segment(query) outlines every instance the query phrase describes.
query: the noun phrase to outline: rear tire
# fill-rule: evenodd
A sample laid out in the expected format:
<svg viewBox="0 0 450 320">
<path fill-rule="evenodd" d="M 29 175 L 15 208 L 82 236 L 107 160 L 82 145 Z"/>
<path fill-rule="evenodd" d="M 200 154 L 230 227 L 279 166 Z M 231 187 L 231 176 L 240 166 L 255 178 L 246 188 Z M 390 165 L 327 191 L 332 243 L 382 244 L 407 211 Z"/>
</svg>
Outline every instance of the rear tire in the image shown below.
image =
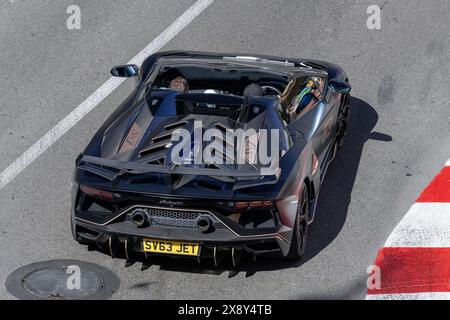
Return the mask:
<svg viewBox="0 0 450 320">
<path fill-rule="evenodd" d="M 344 99 L 343 105 L 340 111 L 338 119 L 338 128 L 337 132 L 336 141 L 338 148 L 342 148 L 344 145 L 346 134 L 347 134 L 348 122 L 350 115 L 350 110 L 349 101 L 350 97 L 348 94 Z"/>
<path fill-rule="evenodd" d="M 302 191 L 299 199 L 296 218 L 294 226 L 294 231 L 289 252 L 287 256 L 287 259 L 296 261 L 301 259 L 305 254 L 308 232 L 309 203 L 308 191 L 304 182 L 302 186 Z"/>
</svg>

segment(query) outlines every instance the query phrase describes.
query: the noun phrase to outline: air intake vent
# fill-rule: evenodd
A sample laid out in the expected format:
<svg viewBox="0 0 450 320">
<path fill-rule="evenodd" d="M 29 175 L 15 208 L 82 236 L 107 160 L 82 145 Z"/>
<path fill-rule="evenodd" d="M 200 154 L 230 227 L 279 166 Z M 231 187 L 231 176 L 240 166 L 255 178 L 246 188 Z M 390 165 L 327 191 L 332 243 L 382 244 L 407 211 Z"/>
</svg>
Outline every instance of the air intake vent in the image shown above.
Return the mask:
<svg viewBox="0 0 450 320">
<path fill-rule="evenodd" d="M 185 121 L 181 121 L 183 122 L 179 122 L 165 126 L 163 132 L 158 134 L 152 138 L 150 144 L 144 149 L 140 153 L 140 157 L 149 157 L 149 164 L 163 164 L 165 160 L 165 154 L 166 150 L 170 149 L 171 145 L 171 139 L 173 134 L 176 130 L 184 127 L 188 123 Z"/>
<path fill-rule="evenodd" d="M 139 155 L 144 156 L 152 154 L 166 150 L 170 142 L 170 140 L 166 140 L 168 141 L 161 141 L 157 143 L 151 143 L 149 147 L 141 151 Z"/>
<path fill-rule="evenodd" d="M 181 121 L 183 122 L 180 122 L 172 124 L 165 126 L 165 129 L 168 130 L 172 130 L 183 127 L 188 123 L 185 121 Z"/>
</svg>

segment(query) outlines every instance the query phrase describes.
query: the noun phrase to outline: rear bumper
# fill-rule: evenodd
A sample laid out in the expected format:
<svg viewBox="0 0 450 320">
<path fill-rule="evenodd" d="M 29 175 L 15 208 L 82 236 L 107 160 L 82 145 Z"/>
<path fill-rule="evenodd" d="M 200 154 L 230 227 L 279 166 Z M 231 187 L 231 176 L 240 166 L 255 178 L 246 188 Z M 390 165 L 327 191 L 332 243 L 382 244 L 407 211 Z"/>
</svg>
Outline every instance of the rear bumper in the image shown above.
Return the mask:
<svg viewBox="0 0 450 320">
<path fill-rule="evenodd" d="M 285 257 L 289 251 L 290 243 L 289 239 L 292 237 L 292 229 L 282 226 L 276 230 L 267 231 L 248 236 L 239 235 L 228 228 L 218 229 L 210 233 L 204 233 L 197 229 L 177 228 L 157 226 L 150 226 L 143 228 L 138 228 L 131 221 L 126 221 L 105 225 L 99 225 L 76 218 L 72 219 L 74 235 L 75 239 L 87 242 L 95 243 L 101 247 L 108 250 L 112 256 L 124 254 L 127 258 L 133 253 L 144 253 L 142 243 L 144 239 L 165 240 L 184 242 L 191 242 L 200 244 L 201 250 L 199 259 L 206 258 L 215 258 L 220 253 L 228 252 L 233 256 L 243 252 L 249 253 L 255 257 L 259 255 L 274 253 L 280 253 Z"/>
<path fill-rule="evenodd" d="M 234 254 L 241 251 L 247 252 L 255 256 L 277 252 L 286 257 L 289 251 L 293 233 L 293 220 L 295 220 L 295 210 L 290 210 L 289 205 L 282 203 L 273 215 L 274 223 L 257 223 L 255 227 L 247 229 L 232 221 L 215 210 L 204 208 L 209 206 L 208 201 L 202 202 L 197 205 L 186 200 L 182 200 L 184 206 L 175 208 L 169 207 L 160 208 L 160 197 L 155 200 L 151 197 L 141 197 L 132 201 L 140 205 L 133 205 L 111 216 L 100 216 L 81 209 L 79 202 L 80 191 L 77 184 L 74 184 L 72 195 L 72 206 L 71 214 L 72 232 L 75 239 L 80 242 L 94 243 L 104 249 L 108 249 L 111 255 L 120 254 L 130 255 L 134 252 L 143 253 L 143 239 L 199 243 L 201 248 L 200 258 L 216 256 L 219 251 L 228 251 Z M 178 220 L 176 226 L 159 224 L 156 220 L 144 227 L 137 227 L 130 219 L 130 214 L 136 208 L 169 210 L 174 215 L 183 214 L 190 211 L 203 214 L 209 214 L 213 219 L 215 227 L 211 231 L 206 233 L 188 223 L 187 227 Z M 187 217 L 177 217 L 177 219 L 184 219 Z"/>
</svg>

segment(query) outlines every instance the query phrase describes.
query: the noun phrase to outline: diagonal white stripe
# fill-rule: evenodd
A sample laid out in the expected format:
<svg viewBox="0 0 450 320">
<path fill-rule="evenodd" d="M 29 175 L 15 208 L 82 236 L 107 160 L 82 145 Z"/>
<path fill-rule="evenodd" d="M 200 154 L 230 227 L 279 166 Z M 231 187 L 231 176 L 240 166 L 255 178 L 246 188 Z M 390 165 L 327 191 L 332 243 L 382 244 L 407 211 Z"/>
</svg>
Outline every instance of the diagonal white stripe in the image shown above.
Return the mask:
<svg viewBox="0 0 450 320">
<path fill-rule="evenodd" d="M 74 126 L 85 116 L 99 104 L 112 92 L 124 82 L 124 79 L 115 78 L 111 78 L 106 82 L 67 116 L 62 120 L 0 174 L 0 190 L 9 183 L 24 170 Z M 145 58 L 161 49 L 163 47 L 215 1 L 213 0 L 199 0 L 193 5 L 172 24 L 131 60 L 129 63 L 134 64 L 141 65 Z"/>
<path fill-rule="evenodd" d="M 450 166 L 450 158 L 445 164 L 445 166 Z"/>
<path fill-rule="evenodd" d="M 397 294 L 390 294 L 370 295 L 366 295 L 366 300 L 450 300 L 450 292 L 431 292 L 429 293 L 419 293 Z"/>
<path fill-rule="evenodd" d="M 411 208 L 406 215 L 387 240 L 385 247 L 450 247 L 450 203 L 416 203 Z"/>
</svg>

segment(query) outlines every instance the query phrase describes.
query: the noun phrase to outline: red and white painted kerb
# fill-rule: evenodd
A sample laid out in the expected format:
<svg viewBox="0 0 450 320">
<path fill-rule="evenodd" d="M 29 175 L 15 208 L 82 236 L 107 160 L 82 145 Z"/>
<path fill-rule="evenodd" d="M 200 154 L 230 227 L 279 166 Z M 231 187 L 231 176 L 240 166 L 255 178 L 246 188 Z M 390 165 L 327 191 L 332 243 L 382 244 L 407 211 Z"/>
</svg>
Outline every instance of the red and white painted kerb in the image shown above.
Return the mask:
<svg viewBox="0 0 450 320">
<path fill-rule="evenodd" d="M 380 284 L 379 288 L 368 290 L 367 300 L 387 300 L 431 299 L 450 300 L 450 159 L 442 171 L 438 174 L 431 184 L 426 188 L 388 239 L 384 248 L 379 251 L 375 264 L 380 270 Z"/>
</svg>

